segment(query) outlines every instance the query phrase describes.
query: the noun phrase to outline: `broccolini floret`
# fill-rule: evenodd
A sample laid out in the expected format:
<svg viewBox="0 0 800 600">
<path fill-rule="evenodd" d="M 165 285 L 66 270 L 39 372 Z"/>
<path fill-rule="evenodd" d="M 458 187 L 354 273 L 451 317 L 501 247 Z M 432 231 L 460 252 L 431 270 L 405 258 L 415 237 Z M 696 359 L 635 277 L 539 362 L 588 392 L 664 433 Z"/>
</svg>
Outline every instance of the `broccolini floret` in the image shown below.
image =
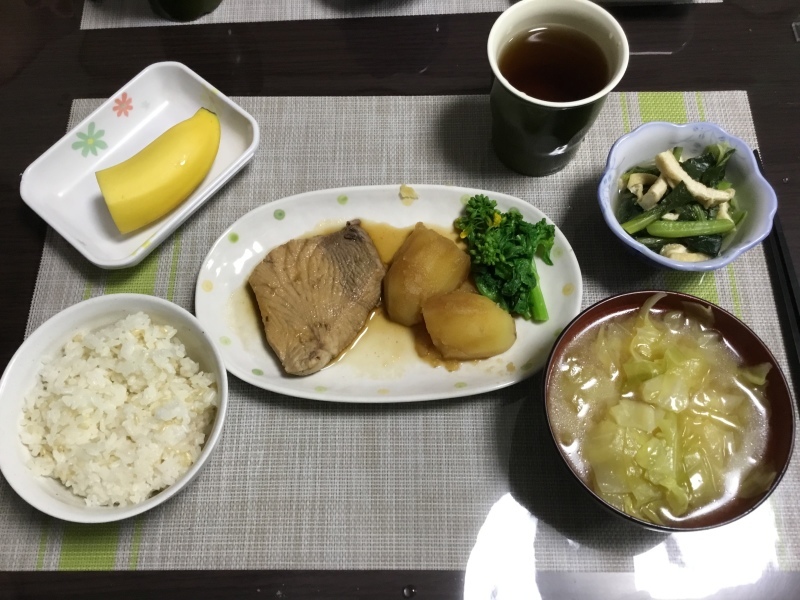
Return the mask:
<svg viewBox="0 0 800 600">
<path fill-rule="evenodd" d="M 510 210 L 506 214 L 496 209 L 496 202 L 482 194 L 471 197 L 465 208 L 465 214 L 456 220 L 455 226 L 467 243 L 472 262 L 472 274 L 479 292 L 488 297 L 509 312 L 534 321 L 547 321 L 548 315 L 534 259 L 537 254 L 545 264 L 552 265 L 550 255 L 555 239 L 555 226 L 546 224 L 545 218 L 535 224 L 527 223 L 518 211 Z"/>
</svg>

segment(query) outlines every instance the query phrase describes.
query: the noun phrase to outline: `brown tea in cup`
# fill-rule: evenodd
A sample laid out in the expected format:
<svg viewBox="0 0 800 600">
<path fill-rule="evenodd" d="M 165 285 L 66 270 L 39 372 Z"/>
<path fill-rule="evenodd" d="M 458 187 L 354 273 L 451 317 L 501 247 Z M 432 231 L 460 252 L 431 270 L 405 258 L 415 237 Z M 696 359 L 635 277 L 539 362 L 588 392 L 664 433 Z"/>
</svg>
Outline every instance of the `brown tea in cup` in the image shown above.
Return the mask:
<svg viewBox="0 0 800 600">
<path fill-rule="evenodd" d="M 511 40 L 499 56 L 498 65 L 501 72 L 513 87 L 531 97 L 552 102 L 571 102 L 590 97 L 602 90 L 609 83 L 610 75 L 607 60 L 600 46 L 589 36 L 571 27 L 550 25 L 521 32 Z"/>
</svg>

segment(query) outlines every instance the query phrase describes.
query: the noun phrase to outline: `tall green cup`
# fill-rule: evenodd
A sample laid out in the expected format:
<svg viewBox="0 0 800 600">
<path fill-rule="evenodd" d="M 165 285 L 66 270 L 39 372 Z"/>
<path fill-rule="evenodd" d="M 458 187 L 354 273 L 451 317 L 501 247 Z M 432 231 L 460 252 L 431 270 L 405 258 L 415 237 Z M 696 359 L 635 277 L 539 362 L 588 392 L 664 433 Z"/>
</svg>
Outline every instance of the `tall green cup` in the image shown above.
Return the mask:
<svg viewBox="0 0 800 600">
<path fill-rule="evenodd" d="M 166 19 L 183 22 L 192 21 L 197 19 L 213 11 L 221 4 L 222 0 L 149 0 L 151 7 L 156 14 Z"/>
<path fill-rule="evenodd" d="M 605 10 L 589 0 L 520 0 L 501 14 L 491 29 L 488 41 L 488 58 L 495 77 L 490 96 L 492 119 L 492 145 L 499 159 L 508 167 L 524 175 L 542 176 L 554 173 L 564 168 L 577 152 L 581 142 L 597 117 L 610 91 L 619 83 L 628 65 L 629 49 L 625 34 L 618 22 Z M 497 62 L 513 36 L 538 28 L 554 26 L 575 29 L 590 37 L 602 50 L 608 66 L 609 76 L 607 85 L 592 96 L 569 102 L 556 102 L 537 99 L 515 88 L 501 72 Z"/>
</svg>

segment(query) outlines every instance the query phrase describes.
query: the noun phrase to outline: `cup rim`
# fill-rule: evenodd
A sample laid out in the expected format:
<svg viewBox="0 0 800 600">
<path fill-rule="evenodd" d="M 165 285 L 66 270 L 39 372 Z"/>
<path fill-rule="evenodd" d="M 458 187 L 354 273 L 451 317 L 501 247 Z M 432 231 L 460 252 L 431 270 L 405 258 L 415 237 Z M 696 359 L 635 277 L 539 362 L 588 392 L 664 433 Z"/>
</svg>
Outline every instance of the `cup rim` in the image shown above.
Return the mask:
<svg viewBox="0 0 800 600">
<path fill-rule="evenodd" d="M 487 46 L 487 53 L 491 69 L 496 79 L 510 92 L 525 101 L 542 106 L 563 109 L 584 106 L 606 97 L 619 83 L 627 70 L 630 52 L 627 37 L 619 22 L 606 10 L 602 7 L 589 0 L 559 0 L 562 4 L 568 2 L 583 6 L 597 15 L 599 19 L 606 22 L 616 33 L 621 43 L 622 62 L 616 69 L 614 75 L 604 88 L 591 96 L 578 100 L 567 102 L 558 102 L 543 100 L 529 95 L 515 88 L 502 74 L 497 63 L 497 57 L 492 49 L 496 44 L 496 39 L 499 35 L 499 25 L 513 17 L 527 5 L 540 0 L 521 0 L 504 11 L 493 24 L 488 37 Z"/>
</svg>

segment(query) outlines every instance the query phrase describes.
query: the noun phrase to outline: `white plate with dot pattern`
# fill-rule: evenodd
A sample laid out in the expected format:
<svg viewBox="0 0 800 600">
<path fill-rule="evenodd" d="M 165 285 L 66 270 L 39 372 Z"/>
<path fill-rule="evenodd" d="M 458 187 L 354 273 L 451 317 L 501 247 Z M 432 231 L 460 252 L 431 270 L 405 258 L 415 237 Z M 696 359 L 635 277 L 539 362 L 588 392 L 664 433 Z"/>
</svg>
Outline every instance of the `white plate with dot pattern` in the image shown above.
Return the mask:
<svg viewBox="0 0 800 600">
<path fill-rule="evenodd" d="M 368 232 L 383 223 L 394 228 L 409 228 L 421 221 L 442 231 L 450 229 L 470 196 L 481 193 L 496 201 L 500 210 L 517 209 L 529 223 L 547 218 L 540 210 L 521 200 L 504 194 L 451 186 L 413 185 L 417 198 L 411 199 L 396 186 L 369 186 L 313 191 L 278 200 L 254 209 L 234 223 L 216 241 L 204 261 L 198 277 L 195 302 L 196 316 L 219 346 L 229 372 L 252 385 L 286 395 L 326 401 L 371 403 L 404 402 L 450 398 L 484 393 L 517 383 L 542 369 L 559 332 L 581 311 L 582 281 L 579 264 L 569 242 L 557 227 L 551 256 L 554 266 L 537 263 L 550 318 L 546 323 L 532 323 L 517 317 L 517 341 L 506 353 L 489 359 L 461 363 L 455 371 L 433 366 L 417 355 L 412 334 L 405 328 L 386 322 L 373 328 L 372 321 L 365 334 L 340 359 L 319 372 L 305 377 L 286 375 L 266 341 L 255 302 L 247 284 L 250 273 L 270 250 L 296 237 L 336 230 L 352 219 L 362 219 Z"/>
</svg>

